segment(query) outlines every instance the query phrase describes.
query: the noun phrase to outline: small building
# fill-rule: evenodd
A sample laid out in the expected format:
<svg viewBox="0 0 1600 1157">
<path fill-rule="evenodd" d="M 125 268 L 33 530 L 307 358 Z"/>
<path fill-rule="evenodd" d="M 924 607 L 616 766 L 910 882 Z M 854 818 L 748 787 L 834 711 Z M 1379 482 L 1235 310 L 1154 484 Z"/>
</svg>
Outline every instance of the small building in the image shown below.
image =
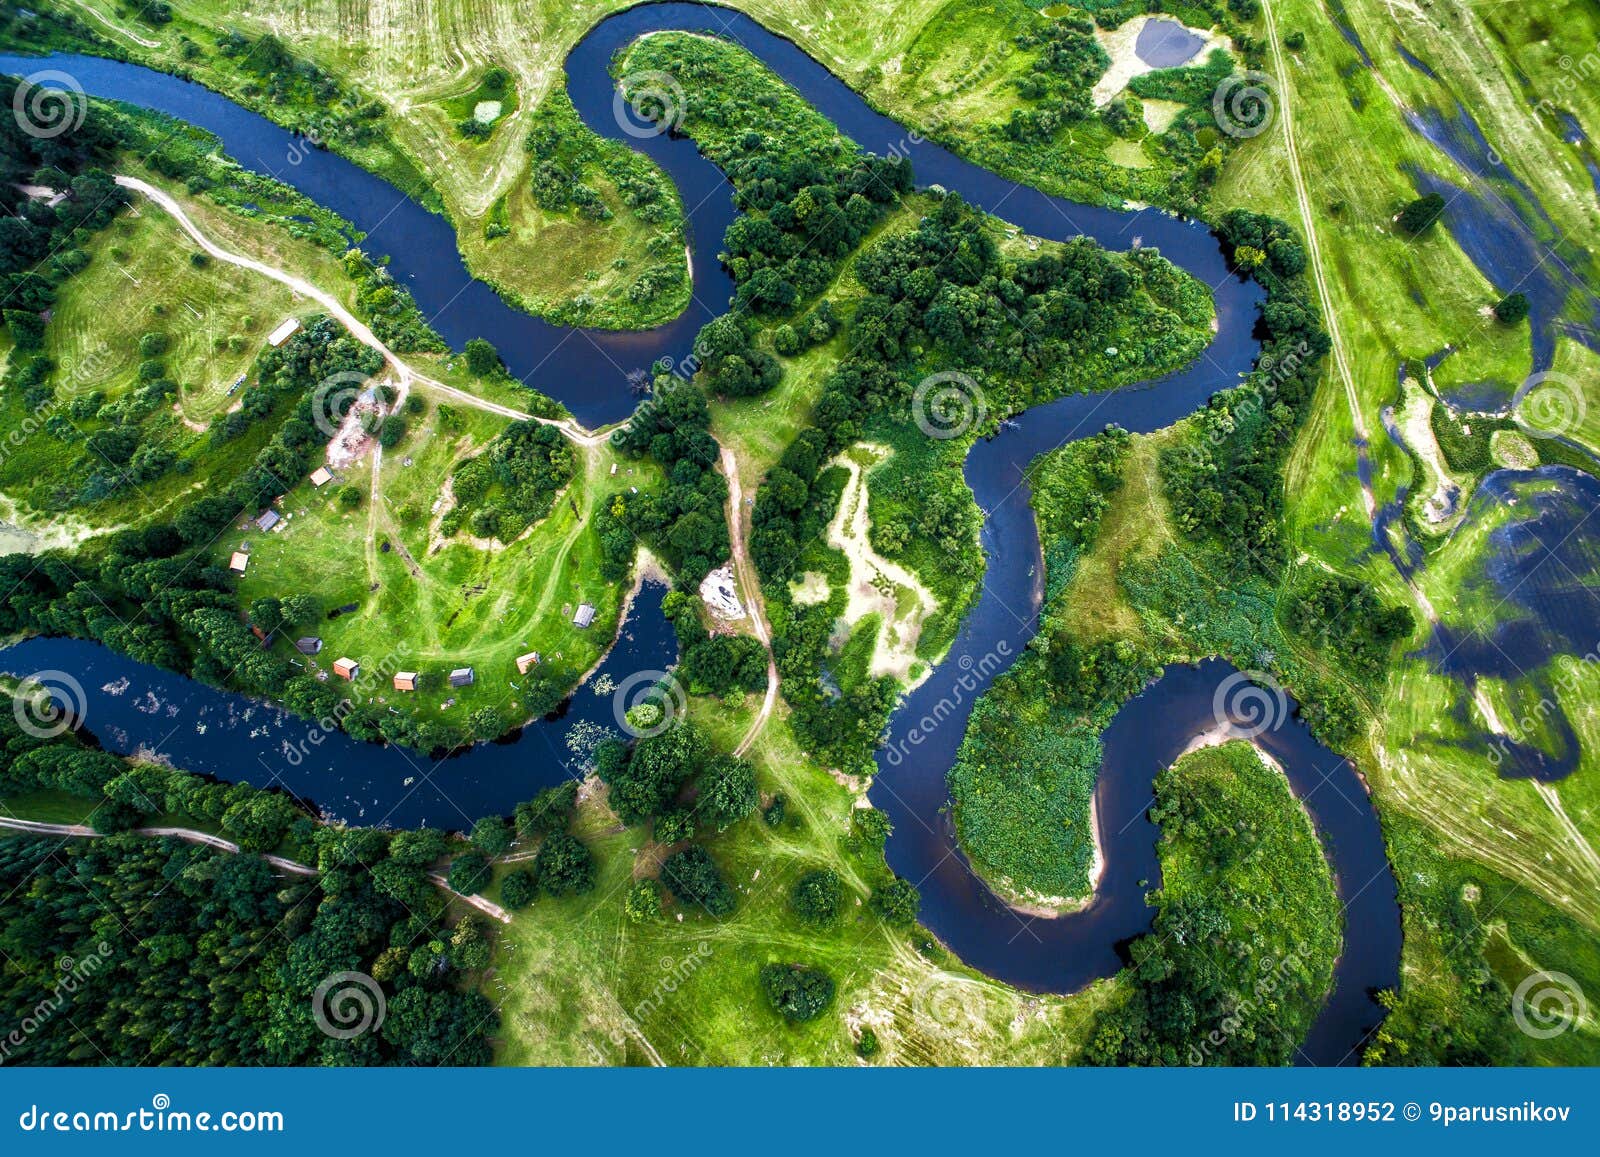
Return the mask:
<svg viewBox="0 0 1600 1157">
<path fill-rule="evenodd" d="M 589 603 L 582 603 L 578 608 L 573 619 L 574 624 L 580 628 L 586 628 L 591 625 L 595 617 L 595 607 Z"/>
<path fill-rule="evenodd" d="M 275 348 L 281 346 L 302 327 L 298 318 L 289 318 L 284 321 L 269 334 L 267 338 L 268 345 Z"/>
<path fill-rule="evenodd" d="M 333 668 L 334 674 L 351 681 L 359 677 L 360 669 L 359 661 L 346 657 L 342 657 L 334 661 Z"/>
<path fill-rule="evenodd" d="M 458 688 L 472 685 L 474 681 L 474 670 L 470 666 L 452 670 L 448 676 L 450 686 Z"/>
<path fill-rule="evenodd" d="M 270 531 L 281 522 L 281 517 L 276 511 L 268 509 L 255 520 L 256 527 L 261 531 L 265 532 Z"/>
<path fill-rule="evenodd" d="M 393 680 L 394 689 L 398 691 L 416 691 L 418 687 L 418 673 L 401 671 L 395 674 Z"/>
<path fill-rule="evenodd" d="M 229 569 L 234 572 L 241 575 L 245 573 L 249 560 L 249 556 L 246 552 L 240 551 L 236 551 L 231 554 L 229 565 Z"/>
<path fill-rule="evenodd" d="M 526 674 L 529 669 L 540 662 L 540 653 L 535 651 L 526 653 L 517 657 L 515 661 L 519 674 Z"/>
<path fill-rule="evenodd" d="M 297 651 L 306 655 L 318 655 L 324 643 L 320 637 L 308 636 L 297 639 L 294 645 Z"/>
<path fill-rule="evenodd" d="M 332 480 L 333 476 L 331 472 L 325 465 L 317 469 L 311 474 L 310 479 L 314 487 L 319 488 Z"/>
</svg>

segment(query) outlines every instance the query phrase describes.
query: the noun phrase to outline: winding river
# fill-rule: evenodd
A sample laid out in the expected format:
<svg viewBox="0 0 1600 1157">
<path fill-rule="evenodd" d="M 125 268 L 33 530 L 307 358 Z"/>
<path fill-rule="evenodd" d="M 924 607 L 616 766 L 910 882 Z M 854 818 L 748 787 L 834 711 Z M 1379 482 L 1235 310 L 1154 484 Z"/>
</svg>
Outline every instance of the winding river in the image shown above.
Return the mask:
<svg viewBox="0 0 1600 1157">
<path fill-rule="evenodd" d="M 1024 471 L 1036 455 L 1115 423 L 1135 432 L 1152 432 L 1184 417 L 1250 369 L 1259 347 L 1252 334 L 1261 291 L 1229 273 L 1216 239 L 1202 226 L 1152 211 L 1115 211 L 1071 202 L 1004 179 L 931 144 L 879 113 L 799 48 L 739 13 L 698 4 L 664 3 L 634 8 L 601 21 L 567 58 L 568 92 L 585 124 L 648 155 L 675 181 L 690 212 L 694 302 L 681 318 L 648 332 L 620 333 L 559 327 L 513 310 L 462 266 L 451 225 L 382 180 L 202 87 L 136 66 L 85 56 L 0 57 L 0 72 L 66 71 L 87 91 L 165 112 L 214 132 L 239 163 L 277 178 L 353 222 L 453 347 L 479 335 L 493 342 L 514 374 L 562 402 L 589 427 L 623 419 L 636 405 L 625 374 L 662 356 L 686 355 L 700 326 L 727 307 L 733 283 L 714 257 L 734 212 L 730 185 L 687 139 L 629 134 L 614 117 L 610 59 L 634 38 L 660 29 L 708 32 L 731 38 L 756 54 L 865 150 L 908 154 L 920 185 L 938 184 L 1034 235 L 1062 239 L 1085 233 L 1111 249 L 1153 246 L 1214 290 L 1220 332 L 1188 369 L 1134 388 L 1068 397 L 1031 409 L 968 455 L 966 477 L 987 516 L 982 533 L 989 566 L 982 594 L 946 661 L 908 697 L 893 718 L 870 797 L 895 823 L 886 853 L 892 867 L 922 890 L 922 921 L 963 960 L 997 978 L 1028 990 L 1069 992 L 1119 969 L 1124 942 L 1151 928 L 1145 891 L 1160 884 L 1155 829 L 1147 817 L 1153 774 L 1217 721 L 1217 691 L 1235 671 L 1221 660 L 1173 669 L 1122 708 L 1108 729 L 1096 803 L 1106 869 L 1091 906 L 1069 917 L 1032 919 L 1001 903 L 971 872 L 948 821 L 946 779 L 976 697 L 1017 658 L 1037 628 L 1043 566 Z M 52 669 L 71 673 L 85 688 L 84 718 L 109 748 L 158 754 L 176 765 L 225 778 L 281 784 L 350 822 L 463 827 L 573 773 L 572 742 L 611 720 L 610 682 L 673 662 L 673 636 L 660 613 L 661 589 L 646 586 L 616 648 L 561 712 L 510 738 L 437 763 L 403 749 L 362 744 L 266 705 L 146 666 L 84 640 L 30 639 L 0 653 L 0 667 L 16 675 Z M 1381 1012 L 1370 991 L 1399 984 L 1400 926 L 1396 892 L 1376 816 L 1354 766 L 1314 741 L 1297 719 L 1285 719 L 1255 739 L 1280 762 L 1319 830 L 1345 907 L 1345 939 L 1333 990 L 1297 1058 L 1307 1064 L 1351 1063 Z"/>
</svg>

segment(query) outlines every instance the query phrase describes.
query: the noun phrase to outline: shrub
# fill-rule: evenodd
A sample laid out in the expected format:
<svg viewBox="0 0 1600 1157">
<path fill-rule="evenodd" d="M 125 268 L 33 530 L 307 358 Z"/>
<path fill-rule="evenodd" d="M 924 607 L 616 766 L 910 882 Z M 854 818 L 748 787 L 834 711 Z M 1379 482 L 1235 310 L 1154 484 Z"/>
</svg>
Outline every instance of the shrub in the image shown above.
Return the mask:
<svg viewBox="0 0 1600 1157">
<path fill-rule="evenodd" d="M 842 894 L 841 883 L 836 873 L 830 869 L 819 869 L 805 873 L 796 883 L 791 894 L 791 903 L 797 914 L 806 922 L 818 925 L 832 924 L 838 917 Z"/>
<path fill-rule="evenodd" d="M 660 883 L 651 877 L 637 881 L 631 886 L 625 901 L 625 912 L 630 921 L 636 924 L 652 922 L 660 918 L 662 911 L 662 891 Z"/>
<path fill-rule="evenodd" d="M 1430 228 L 1441 216 L 1445 207 L 1445 200 L 1440 194 L 1430 193 L 1411 202 L 1401 211 L 1398 220 L 1400 228 L 1413 236 L 1419 236 Z"/>
<path fill-rule="evenodd" d="M 510 873 L 501 883 L 501 902 L 507 909 L 518 910 L 528 907 L 537 897 L 539 889 L 538 877 L 529 869 L 520 869 Z"/>
<path fill-rule="evenodd" d="M 492 877 L 492 871 L 487 857 L 481 851 L 471 850 L 453 859 L 450 865 L 448 876 L 448 882 L 451 889 L 462 895 L 470 895 L 478 893 L 489 884 Z"/>
<path fill-rule="evenodd" d="M 835 993 L 835 983 L 823 969 L 793 964 L 770 964 L 763 967 L 760 973 L 761 987 L 773 1009 L 787 1020 L 795 1023 L 812 1021 L 821 1015 L 832 1001 Z"/>
<path fill-rule="evenodd" d="M 1508 325 L 1516 325 L 1528 316 L 1530 307 L 1527 296 L 1520 292 L 1515 292 L 1502 299 L 1494 307 L 1495 316 L 1502 323 Z"/>
</svg>

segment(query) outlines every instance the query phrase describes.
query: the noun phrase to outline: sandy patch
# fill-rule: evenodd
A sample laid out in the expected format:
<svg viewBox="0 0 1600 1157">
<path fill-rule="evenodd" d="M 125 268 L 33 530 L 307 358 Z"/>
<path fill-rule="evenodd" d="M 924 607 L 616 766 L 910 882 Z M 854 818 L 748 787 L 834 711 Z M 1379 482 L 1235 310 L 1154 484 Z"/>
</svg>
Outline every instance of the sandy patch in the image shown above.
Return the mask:
<svg viewBox="0 0 1600 1157">
<path fill-rule="evenodd" d="M 814 571 L 807 571 L 790 584 L 791 600 L 798 605 L 816 605 L 824 602 L 831 596 L 831 587 L 825 575 Z"/>
<path fill-rule="evenodd" d="M 1395 418 L 1401 438 L 1422 464 L 1423 476 L 1415 481 L 1415 492 L 1425 524 L 1431 529 L 1443 532 L 1450 528 L 1464 513 L 1461 488 L 1451 475 L 1445 463 L 1430 423 L 1434 399 L 1419 387 L 1408 387 Z"/>
<path fill-rule="evenodd" d="M 866 473 L 859 459 L 866 459 L 869 468 L 888 458 L 893 451 L 883 445 L 860 443 L 829 463 L 845 467 L 850 476 L 827 532 L 827 544 L 844 552 L 850 567 L 848 603 L 842 620 L 852 627 L 870 614 L 880 616 L 879 632 L 869 670 L 873 677 L 887 675 L 908 683 L 916 661 L 915 649 L 925 620 L 939 609 L 939 602 L 910 570 L 876 553 L 869 540 L 870 521 Z"/>
<path fill-rule="evenodd" d="M 1153 17 L 1147 15 L 1128 20 L 1118 28 L 1110 31 L 1097 29 L 1095 34 L 1111 60 L 1111 65 L 1092 90 L 1092 99 L 1096 107 L 1101 107 L 1126 88 L 1132 78 L 1157 70 L 1140 58 L 1136 51 L 1136 43 L 1146 24 L 1153 19 L 1170 20 L 1170 17 Z M 1189 28 L 1190 32 L 1205 42 L 1188 64 L 1203 62 L 1216 48 L 1231 49 L 1231 43 L 1226 35 L 1216 30 L 1205 31 Z"/>
<path fill-rule="evenodd" d="M 1110 143 L 1106 149 L 1106 157 L 1120 167 L 1137 169 L 1149 167 L 1152 163 L 1151 159 L 1144 151 L 1141 144 L 1136 141 L 1118 139 Z"/>
<path fill-rule="evenodd" d="M 488 124 L 498 119 L 502 110 L 502 102 L 497 100 L 487 100 L 475 103 L 473 114 L 473 119 L 479 123 Z"/>
<path fill-rule="evenodd" d="M 1168 129 L 1183 110 L 1185 106 L 1177 102 L 1151 98 L 1141 98 L 1143 120 L 1150 132 L 1158 135 Z"/>
</svg>

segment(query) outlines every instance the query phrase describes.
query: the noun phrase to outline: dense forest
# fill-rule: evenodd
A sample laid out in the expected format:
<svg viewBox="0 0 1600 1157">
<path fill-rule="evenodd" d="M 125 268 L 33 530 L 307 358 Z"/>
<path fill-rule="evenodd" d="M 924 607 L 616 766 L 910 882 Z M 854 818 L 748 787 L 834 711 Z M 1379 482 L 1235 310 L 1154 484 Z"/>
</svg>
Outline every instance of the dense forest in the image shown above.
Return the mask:
<svg viewBox="0 0 1600 1157">
<path fill-rule="evenodd" d="M 80 744 L 68 733 L 50 741 L 23 732 L 8 718 L 0 723 L 0 789 L 9 799 L 44 791 L 79 797 L 102 839 L 0 833 L 0 947 L 10 963 L 0 984 L 0 1005 L 11 1025 L 37 1025 L 5 1057 L 25 1064 L 179 1064 L 483 1064 L 496 1021 L 492 1007 L 474 988 L 490 954 L 485 932 L 475 919 L 448 920 L 445 895 L 426 876 L 449 847 L 443 833 L 324 827 L 284 794 L 214 782 L 156 765 L 128 762 Z M 219 830 L 246 850 L 237 854 L 177 839 L 134 834 L 131 829 L 158 819 Z M 330 997 L 324 983 L 342 973 L 362 973 L 366 985 L 359 996 Z M 284 873 L 254 853 L 284 852 L 315 868 L 311 875 Z M 326 1030 L 346 1027 L 353 1010 L 328 1001 L 363 1000 L 366 1031 L 351 1036 Z"/>
</svg>

